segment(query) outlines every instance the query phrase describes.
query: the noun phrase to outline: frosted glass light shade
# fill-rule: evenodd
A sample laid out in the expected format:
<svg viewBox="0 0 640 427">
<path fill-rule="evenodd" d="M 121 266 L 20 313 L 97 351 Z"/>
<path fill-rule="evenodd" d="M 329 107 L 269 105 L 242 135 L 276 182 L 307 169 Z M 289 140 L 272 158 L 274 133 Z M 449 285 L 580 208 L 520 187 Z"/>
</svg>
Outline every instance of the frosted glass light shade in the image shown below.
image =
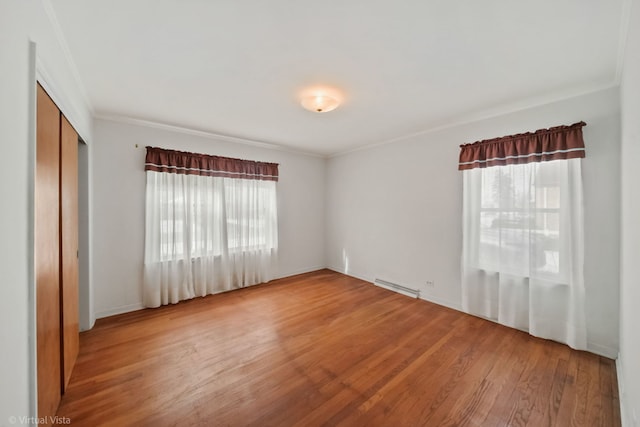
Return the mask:
<svg viewBox="0 0 640 427">
<path fill-rule="evenodd" d="M 317 94 L 311 95 L 303 96 L 301 100 L 301 105 L 306 109 L 310 111 L 315 112 L 322 113 L 331 111 L 338 107 L 340 103 L 337 99 L 328 95 L 324 94 Z"/>
</svg>

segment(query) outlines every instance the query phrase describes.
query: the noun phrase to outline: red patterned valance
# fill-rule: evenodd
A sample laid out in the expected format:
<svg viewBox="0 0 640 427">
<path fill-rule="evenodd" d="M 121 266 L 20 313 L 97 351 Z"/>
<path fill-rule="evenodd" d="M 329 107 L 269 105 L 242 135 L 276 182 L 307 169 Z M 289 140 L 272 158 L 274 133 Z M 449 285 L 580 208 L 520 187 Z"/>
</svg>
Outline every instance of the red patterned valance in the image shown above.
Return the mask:
<svg viewBox="0 0 640 427">
<path fill-rule="evenodd" d="M 582 132 L 582 128 L 587 123 L 579 122 L 569 126 L 561 126 L 538 130 L 537 131 L 481 141 L 470 144 L 460 145 L 459 170 L 516 164 L 564 159 L 581 158 L 585 157 L 585 150 Z"/>
<path fill-rule="evenodd" d="M 146 147 L 145 171 L 149 171 L 181 174 L 244 179 L 278 181 L 278 164 L 261 162 L 216 156 L 171 150 L 154 147 Z"/>
</svg>

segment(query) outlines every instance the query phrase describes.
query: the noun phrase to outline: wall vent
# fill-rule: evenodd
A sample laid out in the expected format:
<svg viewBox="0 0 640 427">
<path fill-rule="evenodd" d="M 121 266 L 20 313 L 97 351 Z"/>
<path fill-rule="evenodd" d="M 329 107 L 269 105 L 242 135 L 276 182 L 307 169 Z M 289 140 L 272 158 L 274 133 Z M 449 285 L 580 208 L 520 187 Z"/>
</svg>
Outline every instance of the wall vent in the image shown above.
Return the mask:
<svg viewBox="0 0 640 427">
<path fill-rule="evenodd" d="M 391 282 L 382 279 L 376 278 L 373 283 L 375 285 L 386 289 L 391 290 L 404 295 L 415 298 L 419 298 L 420 294 L 420 290 L 410 288 Z"/>
</svg>

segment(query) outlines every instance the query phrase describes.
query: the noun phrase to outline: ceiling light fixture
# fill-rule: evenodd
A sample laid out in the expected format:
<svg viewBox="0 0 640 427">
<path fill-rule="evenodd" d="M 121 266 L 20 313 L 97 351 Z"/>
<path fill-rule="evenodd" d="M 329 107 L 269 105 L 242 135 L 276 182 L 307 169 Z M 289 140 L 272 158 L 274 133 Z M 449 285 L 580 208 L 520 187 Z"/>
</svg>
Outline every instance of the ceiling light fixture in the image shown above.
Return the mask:
<svg viewBox="0 0 640 427">
<path fill-rule="evenodd" d="M 331 111 L 337 108 L 341 102 L 341 96 L 337 90 L 328 88 L 313 88 L 304 91 L 301 95 L 301 105 L 307 110 L 318 113 L 323 113 Z"/>
<path fill-rule="evenodd" d="M 327 95 L 310 95 L 312 96 L 303 97 L 301 101 L 302 106 L 306 109 L 310 111 L 319 113 L 328 112 L 333 110 L 339 106 L 339 101 L 336 99 Z"/>
</svg>

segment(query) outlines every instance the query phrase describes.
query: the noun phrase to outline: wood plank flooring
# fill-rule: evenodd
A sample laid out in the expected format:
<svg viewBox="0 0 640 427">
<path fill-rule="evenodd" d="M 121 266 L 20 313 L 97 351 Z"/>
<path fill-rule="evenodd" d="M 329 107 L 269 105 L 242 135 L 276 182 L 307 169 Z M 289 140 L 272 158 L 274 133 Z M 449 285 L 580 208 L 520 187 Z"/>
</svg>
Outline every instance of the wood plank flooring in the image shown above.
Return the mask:
<svg viewBox="0 0 640 427">
<path fill-rule="evenodd" d="M 58 412 L 75 426 L 546 426 L 620 426 L 620 416 L 614 361 L 534 337 L 519 331 L 420 300 L 412 299 L 325 269 L 250 288 L 99 320 L 93 330 L 81 334 L 80 355 Z"/>
</svg>

